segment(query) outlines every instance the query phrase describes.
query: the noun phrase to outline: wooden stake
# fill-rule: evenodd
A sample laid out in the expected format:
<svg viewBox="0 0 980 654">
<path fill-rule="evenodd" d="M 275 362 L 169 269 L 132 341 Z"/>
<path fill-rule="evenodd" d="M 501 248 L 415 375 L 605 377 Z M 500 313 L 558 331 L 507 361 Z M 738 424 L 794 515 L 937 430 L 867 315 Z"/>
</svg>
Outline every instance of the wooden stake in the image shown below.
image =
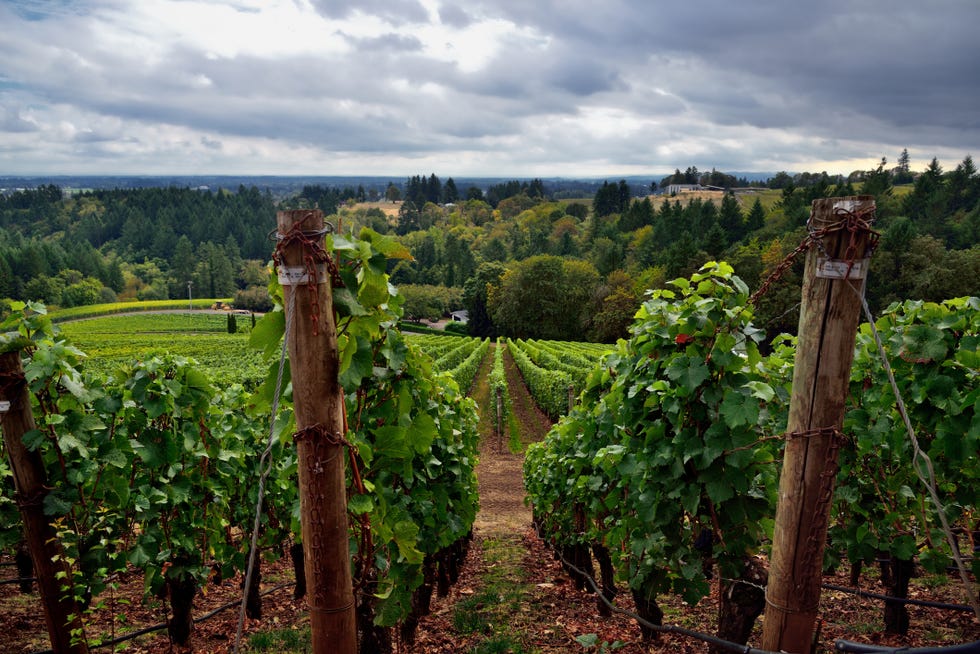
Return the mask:
<svg viewBox="0 0 980 654">
<path fill-rule="evenodd" d="M 503 424 L 503 406 L 502 389 L 497 386 L 495 395 L 496 403 L 496 425 L 497 447 L 497 453 L 499 454 L 503 452 L 502 444 Z"/>
<path fill-rule="evenodd" d="M 344 436 L 343 395 L 338 379 L 339 359 L 329 274 L 322 264 L 315 285 L 307 283 L 304 258 L 313 254 L 302 240 L 288 237 L 302 229 L 307 238 L 322 246 L 323 214 L 318 210 L 278 211 L 277 221 L 280 237 L 287 237 L 282 244 L 280 273 L 286 305 L 293 313 L 290 332 L 286 334 L 290 361 L 296 424 L 302 533 L 313 648 L 314 654 L 357 654 L 357 642 L 354 599 L 349 555 L 344 446 L 338 441 Z"/>
<path fill-rule="evenodd" d="M 807 252 L 786 445 L 781 476 L 766 601 L 762 646 L 766 650 L 810 654 L 820 594 L 822 566 L 829 515 L 838 463 L 839 431 L 842 424 L 861 306 L 859 294 L 863 295 L 871 234 L 866 230 L 849 231 L 845 229 L 830 232 Z M 844 209 L 856 215 L 875 207 L 872 195 L 814 200 L 812 208 L 810 228 L 817 231 L 842 221 L 836 210 Z M 853 267 L 840 262 L 854 258 Z M 850 267 L 849 279 L 842 279 Z"/>
<path fill-rule="evenodd" d="M 60 542 L 55 536 L 55 531 L 44 512 L 43 501 L 47 493 L 46 476 L 40 454 L 25 447 L 22 440 L 24 434 L 36 428 L 18 349 L 0 354 L 0 376 L 5 382 L 0 388 L 0 414 L 5 448 L 8 454 L 24 528 L 25 538 L 33 563 L 52 649 L 57 654 L 87 654 L 89 650 L 85 641 L 80 611 L 71 592 L 62 591 L 61 586 L 72 578 L 71 570 L 64 560 Z M 72 631 L 79 635 L 79 642 L 72 646 Z"/>
</svg>

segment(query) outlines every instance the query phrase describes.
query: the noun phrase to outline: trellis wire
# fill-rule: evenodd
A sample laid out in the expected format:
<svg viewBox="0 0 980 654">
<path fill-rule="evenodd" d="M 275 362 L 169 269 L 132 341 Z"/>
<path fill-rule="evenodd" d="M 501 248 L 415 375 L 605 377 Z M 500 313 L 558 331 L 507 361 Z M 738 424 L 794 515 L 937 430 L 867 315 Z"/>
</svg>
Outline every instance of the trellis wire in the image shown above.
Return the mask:
<svg viewBox="0 0 980 654">
<path fill-rule="evenodd" d="M 111 647 L 157 631 L 168 628 L 168 622 L 163 622 L 147 627 L 89 646 L 89 650 Z M 196 624 L 206 621 L 227 610 L 239 604 L 238 599 L 218 607 L 192 620 Z M 296 582 L 284 582 L 262 592 L 259 596 L 264 597 L 289 587 L 294 586 Z M 32 654 L 56 654 L 52 649 L 33 652 Z"/>
<path fill-rule="evenodd" d="M 659 633 L 675 633 L 686 637 L 693 638 L 731 652 L 736 652 L 740 654 L 779 654 L 779 653 L 725 640 L 720 638 L 674 625 L 658 625 L 643 618 L 634 612 L 618 607 L 603 594 L 598 585 L 590 574 L 574 565 L 563 556 L 558 549 L 553 549 L 556 555 L 568 569 L 572 570 L 584 578 L 601 601 L 608 606 L 611 611 L 630 617 L 639 624 Z"/>
<path fill-rule="evenodd" d="M 929 608 L 933 608 L 948 611 L 973 612 L 973 608 L 968 605 L 954 604 L 909 598 L 902 598 L 831 584 L 822 584 L 821 588 L 853 595 L 860 597 L 880 600 L 907 605 L 918 606 Z"/>
<path fill-rule="evenodd" d="M 888 647 L 869 645 L 838 639 L 835 643 L 835 649 L 840 652 L 848 652 L 852 654 L 980 654 L 980 641 L 958 645 L 914 648 L 910 647 Z"/>
<path fill-rule="evenodd" d="M 253 577 L 257 553 L 258 536 L 261 520 L 265 483 L 272 469 L 273 462 L 268 460 L 275 441 L 275 422 L 278 410 L 287 351 L 287 343 L 292 324 L 296 295 L 295 290 L 290 293 L 286 309 L 284 333 L 274 394 L 271 408 L 270 427 L 267 445 L 260 458 L 259 467 L 261 471 L 256 506 L 255 515 L 249 553 L 249 560 L 239 615 L 233 652 L 237 654 L 240 647 L 248 596 Z"/>
<path fill-rule="evenodd" d="M 901 604 L 933 608 L 948 611 L 973 612 L 973 607 L 965 605 L 897 597 L 831 584 L 823 583 L 820 588 L 827 590 L 831 590 L 864 598 L 882 600 Z M 749 586 L 765 591 L 766 586 L 741 579 L 724 578 L 720 581 Z"/>
</svg>

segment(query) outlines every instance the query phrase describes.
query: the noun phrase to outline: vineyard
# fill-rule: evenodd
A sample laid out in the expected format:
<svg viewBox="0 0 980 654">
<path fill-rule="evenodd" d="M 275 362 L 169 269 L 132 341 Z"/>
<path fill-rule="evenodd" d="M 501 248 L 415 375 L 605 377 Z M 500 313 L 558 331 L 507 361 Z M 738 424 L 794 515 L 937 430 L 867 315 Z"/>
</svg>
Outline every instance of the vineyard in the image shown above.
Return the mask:
<svg viewBox="0 0 980 654">
<path fill-rule="evenodd" d="M 608 348 L 592 344 L 514 339 L 508 341 L 508 347 L 532 395 L 543 410 L 555 419 L 567 413 L 577 395 L 584 387 L 587 375 Z"/>
<path fill-rule="evenodd" d="M 64 326 L 79 339 L 102 347 L 101 364 L 89 370 L 84 352 L 57 333 L 42 305 L 20 304 L 4 324 L 7 351 L 25 353 L 23 374 L 11 374 L 4 388 L 29 392 L 38 426 L 24 434 L 24 445 L 40 458 L 48 488 L 42 508 L 55 530 L 64 570 L 71 580 L 63 589 L 84 613 L 99 609 L 93 602 L 134 569 L 142 572 L 147 595 L 166 595 L 172 607 L 167 628 L 173 643 L 185 643 L 191 630 L 191 599 L 210 585 L 244 570 L 258 488 L 241 480 L 259 478 L 261 457 L 271 425 L 271 473 L 267 479 L 258 547 L 264 558 L 273 561 L 298 547 L 296 461 L 289 442 L 293 421 L 289 403 L 289 377 L 275 365 L 283 332 L 282 313 L 270 315 L 247 335 L 226 333 L 224 316 L 141 315 L 96 319 Z M 342 352 L 352 475 L 348 491 L 362 639 L 390 640 L 389 626 L 401 624 L 406 634 L 434 587 L 442 594 L 457 575 L 476 511 L 476 406 L 459 392 L 458 379 L 469 385 L 490 342 L 464 338 L 432 344 L 433 357 L 382 324 L 395 323 L 398 298 L 388 294 L 379 248 L 390 254 L 392 245 L 375 236 L 376 241 L 335 239 L 348 294 L 336 305 L 343 329 Z M 1 543 L 6 550 L 22 540 L 17 499 L 9 482 L 4 483 Z M 257 367 L 241 370 L 248 337 L 269 358 L 254 395 L 242 386 Z M 181 355 L 153 354 L 167 350 L 240 366 L 229 380 Z M 98 645 L 107 635 L 85 633 L 83 616 L 74 615 L 73 637 L 78 644 Z M 7 481 L 13 474 L 5 459 L 0 473 Z M 105 341 L 126 343 L 117 350 L 107 349 Z M 253 602 L 249 614 L 255 618 L 261 608 Z M 286 389 L 285 397 L 276 397 L 276 386 Z"/>
<path fill-rule="evenodd" d="M 136 313 L 127 315 L 105 316 L 69 322 L 59 323 L 61 333 L 88 356 L 84 368 L 91 373 L 104 375 L 110 373 L 114 367 L 132 361 L 134 357 L 148 358 L 157 353 L 174 352 L 193 359 L 214 379 L 253 388 L 267 373 L 268 365 L 257 350 L 248 346 L 248 338 L 251 327 L 249 315 L 238 316 L 236 334 L 228 333 L 228 318 L 223 314 L 155 313 Z"/>
<path fill-rule="evenodd" d="M 772 437 L 785 431 L 794 342 L 782 339 L 770 354 L 763 357 L 744 286 L 723 263 L 675 284 L 676 290 L 657 291 L 639 312 L 629 342 L 623 342 L 591 373 L 581 401 L 540 444 L 530 447 L 525 464 L 526 483 L 539 534 L 551 543 L 581 585 L 598 562 L 603 593 L 611 600 L 618 582 L 627 582 L 639 614 L 651 625 L 663 622 L 657 596 L 673 594 L 694 606 L 709 593 L 714 575 L 722 579 L 718 637 L 744 644 L 764 604 L 765 568 L 761 565 L 772 534 L 782 439 Z M 915 474 L 914 457 L 866 324 L 860 334 L 845 427 L 848 441 L 834 498 L 827 567 L 850 563 L 856 586 L 862 565 L 881 563 L 890 601 L 886 603 L 885 628 L 895 634 L 909 629 L 903 600 L 915 562 L 930 572 L 942 573 L 954 563 L 935 512 Z M 940 482 L 942 511 L 959 536 L 956 554 L 971 553 L 978 542 L 978 452 L 980 448 L 980 389 L 977 382 L 978 300 L 972 297 L 939 305 L 919 303 L 892 306 L 877 323 L 883 339 L 899 357 L 900 388 L 909 401 L 909 415 Z M 971 571 L 975 579 L 980 562 L 974 557 Z"/>
<path fill-rule="evenodd" d="M 613 346 L 528 339 L 483 339 L 445 335 L 404 335 L 396 329 L 401 299 L 387 284 L 386 259 L 406 256 L 396 243 L 367 230 L 358 237 L 327 234 L 327 247 L 337 264 L 336 316 L 345 412 L 346 490 L 356 614 L 362 652 L 410 646 L 435 597 L 448 597 L 468 557 L 479 503 L 476 474 L 480 412 L 511 433 L 510 451 L 521 448 L 503 361 L 510 356 L 537 405 L 557 423 L 544 440 L 528 447 L 523 474 L 535 530 L 583 591 L 594 578 L 598 595 L 612 602 L 624 587 L 642 621 L 642 637 L 653 640 L 669 604 L 696 606 L 715 592 L 719 602 L 717 637 L 745 644 L 761 611 L 788 415 L 796 342 L 787 336 L 765 344 L 744 285 L 726 264 L 714 264 L 651 295 L 638 312 L 628 338 Z M 88 617 L 105 608 L 123 579 L 139 574 L 147 598 L 167 598 L 169 642 L 183 644 L 191 637 L 194 597 L 247 571 L 256 503 L 262 504 L 256 547 L 265 566 L 286 559 L 294 565 L 295 598 L 304 595 L 292 383 L 289 365 L 281 365 L 289 310 L 281 286 L 270 284 L 278 308 L 253 325 L 245 319 L 229 334 L 227 316 L 163 314 L 104 316 L 55 326 L 42 305 L 21 302 L 3 324 L 3 351 L 24 367 L 1 380 L 7 399 L 23 391 L 37 424 L 22 439 L 46 477 L 43 498 L 15 494 L 7 454 L 0 460 L 0 551 L 23 549 L 22 511 L 42 512 L 58 545 L 63 596 L 76 607 L 71 634 L 75 647 L 94 648 L 117 635 L 86 629 Z M 940 304 L 917 302 L 891 305 L 876 322 L 921 449 L 911 442 L 880 360 L 871 324 L 859 330 L 845 416 L 824 570 L 849 566 L 852 587 L 861 584 L 862 567 L 878 566 L 887 597 L 883 619 L 888 633 L 908 631 L 907 586 L 917 570 L 940 576 L 964 556 L 976 579 L 980 541 L 980 299 L 964 298 Z M 479 407 L 467 395 L 487 357 L 488 385 L 498 401 Z M 261 618 L 260 572 L 246 591 L 249 618 Z M 938 509 L 919 480 L 927 469 L 937 481 Z M 956 551 L 948 543 L 939 513 L 952 527 Z"/>
</svg>

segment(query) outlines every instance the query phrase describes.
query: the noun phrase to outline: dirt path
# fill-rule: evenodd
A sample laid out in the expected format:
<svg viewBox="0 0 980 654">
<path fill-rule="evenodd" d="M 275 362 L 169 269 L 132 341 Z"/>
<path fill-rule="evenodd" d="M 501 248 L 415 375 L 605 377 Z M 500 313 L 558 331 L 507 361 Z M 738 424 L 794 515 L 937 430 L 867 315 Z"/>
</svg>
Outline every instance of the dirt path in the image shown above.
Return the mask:
<svg viewBox="0 0 980 654">
<path fill-rule="evenodd" d="M 631 620 L 621 616 L 598 623 L 594 596 L 575 589 L 531 527 L 531 511 L 524 503 L 523 473 L 524 447 L 543 438 L 552 424 L 532 399 L 509 353 L 505 352 L 504 359 L 511 405 L 521 432 L 517 440 L 523 445 L 520 454 L 506 451 L 510 433 L 503 434 L 504 451 L 499 453 L 489 405 L 491 400 L 488 378 L 493 359 L 492 349 L 481 367 L 470 395 L 480 404 L 481 455 L 477 469 L 481 504 L 474 526 L 474 538 L 459 581 L 446 598 L 434 598 L 431 613 L 421 620 L 414 645 L 403 651 L 413 654 L 443 654 L 466 652 L 554 653 L 584 651 L 574 637 L 595 632 L 599 643 L 636 640 Z M 638 644 L 617 651 L 632 653 L 648 651 Z"/>
<path fill-rule="evenodd" d="M 511 436 L 506 424 L 500 441 L 503 445 L 499 452 L 491 411 L 485 409 L 493 402 L 488 380 L 493 361 L 493 350 L 491 349 L 479 372 L 471 395 L 483 409 L 480 416 L 481 450 L 477 474 L 479 482 L 481 508 L 473 525 L 476 537 L 492 538 L 507 537 L 519 533 L 531 524 L 531 512 L 524 502 L 523 473 L 524 450 L 516 454 L 509 451 L 507 445 Z M 524 445 L 541 439 L 550 427 L 550 422 L 534 403 L 523 384 L 510 356 L 505 352 L 505 366 L 514 411 L 523 430 L 518 439 Z"/>
</svg>

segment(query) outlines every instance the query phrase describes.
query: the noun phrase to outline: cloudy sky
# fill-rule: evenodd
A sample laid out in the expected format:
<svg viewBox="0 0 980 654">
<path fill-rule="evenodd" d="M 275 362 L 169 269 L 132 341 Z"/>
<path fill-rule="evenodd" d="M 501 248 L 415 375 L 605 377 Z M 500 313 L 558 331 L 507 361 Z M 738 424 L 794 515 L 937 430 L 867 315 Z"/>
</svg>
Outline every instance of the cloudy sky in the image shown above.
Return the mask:
<svg viewBox="0 0 980 654">
<path fill-rule="evenodd" d="M 729 171 L 848 171 L 872 168 L 883 155 L 891 162 L 907 147 L 915 170 L 935 157 L 950 168 L 969 154 L 980 158 L 980 0 L 817 0 L 702 0 L 695 2 L 631 0 L 0 0 L 0 174 L 265 174 L 499 176 L 607 176 L 658 173 L 692 165 Z"/>
</svg>

